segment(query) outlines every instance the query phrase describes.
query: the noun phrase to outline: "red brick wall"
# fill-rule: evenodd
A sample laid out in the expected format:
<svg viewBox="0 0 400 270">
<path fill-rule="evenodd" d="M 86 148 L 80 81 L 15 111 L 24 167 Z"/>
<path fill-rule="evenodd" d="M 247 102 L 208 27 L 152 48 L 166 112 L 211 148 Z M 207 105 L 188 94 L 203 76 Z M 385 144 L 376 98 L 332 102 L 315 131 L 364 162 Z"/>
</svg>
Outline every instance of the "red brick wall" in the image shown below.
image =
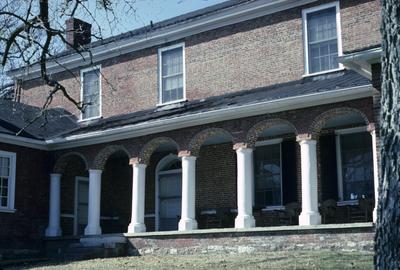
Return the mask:
<svg viewBox="0 0 400 270">
<path fill-rule="evenodd" d="M 279 83 L 300 79 L 304 72 L 302 20 L 301 13 L 303 7 L 289 10 L 188 37 L 184 41 L 186 45 L 186 92 L 189 100 L 202 98 Z M 103 106 L 103 113 L 104 117 L 155 107 L 158 93 L 157 82 L 157 48 L 152 48 L 132 53 L 111 59 L 101 63 L 103 76 L 102 86 Z M 344 52 L 359 49 L 380 43 L 379 24 L 380 9 L 378 0 L 341 0 L 342 39 Z M 47 94 L 45 88 L 32 81 L 25 83 L 21 101 L 29 104 L 42 105 Z M 80 99 L 79 71 L 75 71 L 77 78 L 71 78 L 66 75 L 59 77 L 61 83 L 65 85 L 74 98 Z M 53 100 L 53 106 L 59 106 L 64 107 L 78 115 L 78 110 L 63 97 L 59 96 Z M 322 0 L 317 3 L 306 7 L 333 1 Z"/>
<path fill-rule="evenodd" d="M 0 143 L 0 150 L 12 152 L 16 153 L 16 174 L 15 197 L 15 213 L 6 213 L 0 212 L 0 249 L 4 248 L 9 249 L 22 247 L 27 248 L 31 247 L 34 248 L 39 246 L 39 240 L 44 235 L 44 231 L 47 225 L 48 215 L 48 193 L 49 189 L 48 160 L 48 156 L 45 152 L 23 147 Z"/>
</svg>

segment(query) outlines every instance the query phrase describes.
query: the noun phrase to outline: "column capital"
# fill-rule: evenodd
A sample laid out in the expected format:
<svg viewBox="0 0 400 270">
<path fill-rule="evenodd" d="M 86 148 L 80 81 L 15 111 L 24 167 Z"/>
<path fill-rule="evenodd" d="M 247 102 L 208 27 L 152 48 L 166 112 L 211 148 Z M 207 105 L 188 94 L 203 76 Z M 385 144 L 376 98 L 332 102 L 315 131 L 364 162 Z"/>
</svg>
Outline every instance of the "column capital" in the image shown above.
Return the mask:
<svg viewBox="0 0 400 270">
<path fill-rule="evenodd" d="M 193 155 L 190 150 L 181 150 L 180 152 L 179 150 L 178 157 L 197 157 Z"/>
<path fill-rule="evenodd" d="M 51 173 L 50 176 L 51 179 L 56 178 L 61 178 L 62 174 L 60 173 Z"/>
<path fill-rule="evenodd" d="M 129 161 L 129 164 L 133 166 L 136 165 L 134 166 L 138 165 L 141 165 L 148 166 L 144 163 L 142 163 L 140 158 L 138 157 L 134 157 L 133 159 L 132 157 Z"/>
<path fill-rule="evenodd" d="M 316 139 L 315 135 L 308 133 L 305 133 L 297 135 L 296 140 L 296 141 L 300 143 L 300 142 L 309 141 L 316 141 Z"/>
<path fill-rule="evenodd" d="M 376 131 L 376 127 L 375 123 L 370 123 L 367 127 L 367 131 L 371 133 L 375 132 Z"/>
<path fill-rule="evenodd" d="M 102 170 L 96 169 L 89 169 L 89 173 L 94 174 L 102 174 Z"/>
<path fill-rule="evenodd" d="M 233 145 L 233 149 L 236 151 L 243 149 L 248 149 L 252 150 L 254 149 L 247 144 L 248 143 L 242 142 L 238 142 L 240 143 L 236 143 Z"/>
</svg>

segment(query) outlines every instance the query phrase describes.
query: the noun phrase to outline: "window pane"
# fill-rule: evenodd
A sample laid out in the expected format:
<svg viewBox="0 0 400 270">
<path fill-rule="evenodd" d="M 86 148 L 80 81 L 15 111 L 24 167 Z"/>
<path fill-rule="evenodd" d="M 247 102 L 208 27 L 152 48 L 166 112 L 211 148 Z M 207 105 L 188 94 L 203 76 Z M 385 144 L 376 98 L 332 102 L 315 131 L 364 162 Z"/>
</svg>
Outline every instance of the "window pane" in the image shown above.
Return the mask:
<svg viewBox="0 0 400 270">
<path fill-rule="evenodd" d="M 373 198 L 373 172 L 372 149 L 372 144 L 371 135 L 366 132 L 358 133 L 353 134 L 341 135 L 342 174 L 343 178 L 343 199 L 348 200 L 360 198 Z"/>
<path fill-rule="evenodd" d="M 161 80 L 162 88 L 162 102 L 164 103 L 173 101 L 178 100 L 183 98 L 183 47 L 178 48 L 162 52 L 162 82 Z"/>
<path fill-rule="evenodd" d="M 339 65 L 337 60 L 338 54 L 338 50 L 336 22 L 336 8 L 330 8 L 325 10 L 307 14 L 307 28 L 309 63 L 309 72 L 312 73 L 338 68 Z"/>
<path fill-rule="evenodd" d="M 0 157 L 0 177 L 7 177 L 9 176 L 10 166 L 10 159 L 6 157 Z"/>
<path fill-rule="evenodd" d="M 92 71 L 88 71 L 83 74 L 83 102 L 87 104 L 84 110 L 82 117 L 85 119 L 100 116 L 100 77 L 99 70 L 94 70 Z"/>
<path fill-rule="evenodd" d="M 281 196 L 282 190 L 281 169 L 280 144 L 275 144 L 273 145 L 269 145 L 256 148 L 254 157 L 255 183 L 255 201 L 257 205 L 264 206 L 271 206 L 282 205 L 282 200 Z"/>
</svg>

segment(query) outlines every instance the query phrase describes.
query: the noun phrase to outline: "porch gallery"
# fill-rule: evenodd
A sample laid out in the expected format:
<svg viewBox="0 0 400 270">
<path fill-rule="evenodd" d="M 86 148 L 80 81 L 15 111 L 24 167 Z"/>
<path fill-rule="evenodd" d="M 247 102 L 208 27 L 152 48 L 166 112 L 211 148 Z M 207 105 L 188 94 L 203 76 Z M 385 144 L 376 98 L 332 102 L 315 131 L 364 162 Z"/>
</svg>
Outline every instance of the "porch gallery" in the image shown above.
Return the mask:
<svg viewBox="0 0 400 270">
<path fill-rule="evenodd" d="M 374 125 L 367 114 L 353 107 L 336 108 L 332 109 L 321 106 L 306 110 L 300 110 L 294 118 L 268 120 L 257 117 L 235 120 L 236 124 L 221 122 L 210 128 L 195 127 L 125 141 L 121 144 L 102 147 L 98 145 L 59 156 L 51 175 L 50 190 L 49 225 L 46 231 L 46 236 L 75 235 L 94 235 L 119 232 L 138 233 L 148 231 L 188 231 L 200 229 L 229 227 L 242 228 L 287 225 L 314 225 L 325 223 L 365 222 L 376 219 L 377 175 L 376 135 Z M 304 121 L 295 121 L 306 114 L 316 116 L 307 126 L 302 125 Z M 235 125 L 246 128 L 244 133 L 235 132 Z M 363 108 L 362 99 L 358 103 Z"/>
</svg>

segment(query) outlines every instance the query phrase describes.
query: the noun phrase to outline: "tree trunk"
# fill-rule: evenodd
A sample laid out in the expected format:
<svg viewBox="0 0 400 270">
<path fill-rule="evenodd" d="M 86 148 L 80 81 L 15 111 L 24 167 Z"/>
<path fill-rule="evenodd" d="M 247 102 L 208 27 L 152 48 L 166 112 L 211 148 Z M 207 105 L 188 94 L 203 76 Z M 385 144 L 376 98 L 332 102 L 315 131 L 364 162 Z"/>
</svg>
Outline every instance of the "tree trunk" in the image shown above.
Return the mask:
<svg viewBox="0 0 400 270">
<path fill-rule="evenodd" d="M 383 54 L 382 61 L 381 108 L 381 123 L 380 127 L 381 147 L 381 170 L 379 192 L 378 216 L 375 240 L 375 265 L 376 269 L 400 269 L 400 0 L 381 0 L 382 6 L 382 27 L 381 25 Z"/>
</svg>

